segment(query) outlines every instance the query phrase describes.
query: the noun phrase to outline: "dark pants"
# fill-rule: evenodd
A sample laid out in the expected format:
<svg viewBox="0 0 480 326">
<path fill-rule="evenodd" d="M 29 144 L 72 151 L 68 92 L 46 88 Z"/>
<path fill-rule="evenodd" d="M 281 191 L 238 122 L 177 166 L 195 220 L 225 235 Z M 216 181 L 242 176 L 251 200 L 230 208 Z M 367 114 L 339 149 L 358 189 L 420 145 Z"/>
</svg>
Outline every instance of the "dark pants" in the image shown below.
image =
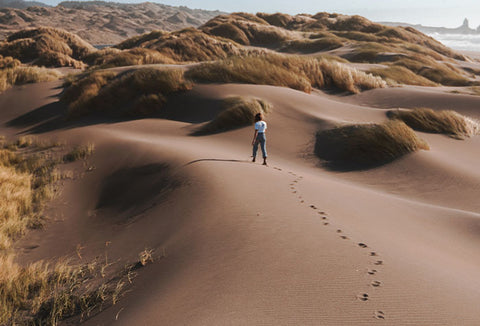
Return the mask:
<svg viewBox="0 0 480 326">
<path fill-rule="evenodd" d="M 255 159 L 258 149 L 258 144 L 260 143 L 261 148 L 263 156 L 263 158 L 267 158 L 266 141 L 266 137 L 264 133 L 258 133 L 254 144 L 253 147 L 253 156 Z"/>
</svg>

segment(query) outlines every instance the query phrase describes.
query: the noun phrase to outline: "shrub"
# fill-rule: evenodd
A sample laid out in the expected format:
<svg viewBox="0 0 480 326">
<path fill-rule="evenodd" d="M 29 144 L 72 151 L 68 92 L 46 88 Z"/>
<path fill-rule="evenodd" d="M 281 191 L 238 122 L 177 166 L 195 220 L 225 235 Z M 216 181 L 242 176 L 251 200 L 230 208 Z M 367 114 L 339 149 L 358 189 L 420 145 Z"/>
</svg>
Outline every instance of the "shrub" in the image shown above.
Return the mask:
<svg viewBox="0 0 480 326">
<path fill-rule="evenodd" d="M 255 123 L 254 118 L 257 113 L 261 113 L 265 114 L 270 112 L 271 108 L 270 104 L 260 99 L 239 97 L 230 97 L 223 100 L 222 103 L 223 110 L 211 121 L 200 128 L 195 134 L 199 135 L 204 134 L 215 133 L 245 126 Z"/>
<path fill-rule="evenodd" d="M 351 125 L 336 128 L 318 132 L 316 136 L 315 152 L 317 156 L 326 161 L 329 166 L 334 168 L 357 169 L 366 168 L 387 163 L 406 154 L 422 149 L 429 149 L 428 145 L 416 135 L 414 131 L 401 121 L 388 121 L 381 124 L 373 124 Z"/>
<path fill-rule="evenodd" d="M 412 128 L 416 130 L 433 133 L 439 133 L 446 134 L 452 137 L 461 139 L 475 135 L 479 133 L 479 126 L 478 122 L 468 117 L 466 117 L 454 111 L 448 110 L 435 111 L 428 108 L 418 108 L 420 109 L 408 110 L 396 110 L 388 111 L 387 115 L 390 119 L 403 121 Z"/>
</svg>

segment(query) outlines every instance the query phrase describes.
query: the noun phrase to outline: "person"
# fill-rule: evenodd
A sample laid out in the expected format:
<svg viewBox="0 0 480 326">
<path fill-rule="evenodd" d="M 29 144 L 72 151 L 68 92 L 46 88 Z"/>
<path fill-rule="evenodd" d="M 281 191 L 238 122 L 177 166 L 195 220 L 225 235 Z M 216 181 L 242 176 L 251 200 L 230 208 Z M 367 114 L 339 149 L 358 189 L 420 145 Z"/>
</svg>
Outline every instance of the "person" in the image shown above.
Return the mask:
<svg viewBox="0 0 480 326">
<path fill-rule="evenodd" d="M 263 113 L 259 113 L 255 115 L 255 130 L 253 139 L 252 143 L 253 147 L 253 157 L 252 162 L 255 162 L 258 149 L 258 144 L 260 144 L 263 156 L 264 162 L 263 160 L 263 165 L 267 165 L 267 157 L 266 142 L 266 138 L 265 133 L 267 128 L 267 124 L 263 119 Z"/>
</svg>

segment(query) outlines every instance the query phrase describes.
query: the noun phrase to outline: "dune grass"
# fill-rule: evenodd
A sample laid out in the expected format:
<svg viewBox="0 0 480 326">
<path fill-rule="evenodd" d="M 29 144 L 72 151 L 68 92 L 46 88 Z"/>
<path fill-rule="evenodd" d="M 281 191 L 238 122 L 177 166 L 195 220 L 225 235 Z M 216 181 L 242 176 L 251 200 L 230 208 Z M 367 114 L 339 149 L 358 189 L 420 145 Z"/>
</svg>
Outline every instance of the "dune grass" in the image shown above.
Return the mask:
<svg viewBox="0 0 480 326">
<path fill-rule="evenodd" d="M 196 135 L 201 135 L 221 132 L 249 125 L 255 123 L 254 118 L 257 113 L 268 114 L 271 110 L 271 105 L 267 102 L 260 99 L 244 97 L 229 97 L 222 100 L 222 104 L 223 110 L 211 121 L 203 126 L 194 133 Z"/>
<path fill-rule="evenodd" d="M 63 66 L 71 66 L 77 68 L 83 68 L 84 64 L 81 60 L 88 54 L 95 51 L 93 47 L 76 35 L 65 31 L 65 30 L 48 27 L 39 27 L 39 28 L 24 30 L 11 34 L 4 43 L 0 45 L 0 54 L 13 57 L 23 62 L 34 62 L 32 64 L 56 67 Z"/>
<path fill-rule="evenodd" d="M 70 151 L 63 156 L 63 161 L 66 162 L 73 162 L 81 159 L 85 159 L 92 155 L 94 152 L 95 148 L 94 144 L 90 143 L 89 144 L 83 145 L 78 145 L 76 146 Z"/>
<path fill-rule="evenodd" d="M 202 82 L 216 82 L 233 83 L 231 82 L 254 84 L 280 86 L 287 87 L 306 92 L 310 92 L 312 87 L 321 88 L 335 88 L 357 94 L 361 89 L 369 89 L 387 86 L 381 78 L 361 72 L 335 61 L 329 61 L 322 58 L 318 59 L 293 56 L 288 56 L 273 54 L 265 54 L 243 58 L 237 57 L 211 63 L 204 63 L 191 68 L 186 74 L 188 78 Z"/>
<path fill-rule="evenodd" d="M 155 64 L 173 64 L 175 61 L 155 50 L 140 48 L 136 48 L 125 50 L 121 50 L 113 48 L 108 48 L 97 51 L 91 54 L 85 58 L 85 61 L 91 65 L 104 69 L 114 67 L 138 65 Z"/>
<path fill-rule="evenodd" d="M 9 88 L 16 85 L 21 85 L 30 83 L 34 83 L 54 80 L 58 79 L 62 76 L 58 71 L 50 69 L 37 67 L 28 67 L 17 66 L 0 70 L 0 92 L 4 91 Z"/>
<path fill-rule="evenodd" d="M 412 110 L 394 110 L 386 112 L 388 117 L 393 120 L 401 120 L 413 129 L 431 133 L 439 133 L 448 135 L 454 138 L 461 139 L 473 136 L 479 133 L 480 129 L 479 123 L 473 119 L 462 115 L 452 110 L 445 110 L 437 111 L 427 108 L 420 108 Z"/>
<path fill-rule="evenodd" d="M 326 161 L 329 167 L 342 169 L 360 169 L 367 168 L 387 163 L 406 154 L 422 149 L 428 150 L 429 148 L 425 141 L 421 140 L 410 127 L 400 121 L 396 120 L 387 122 L 380 124 L 372 124 L 350 125 L 318 132 L 316 136 L 315 152 L 318 157 Z"/>
<path fill-rule="evenodd" d="M 400 66 L 393 66 L 393 65 L 386 68 L 378 68 L 370 69 L 368 72 L 376 76 L 382 77 L 385 81 L 391 85 L 403 84 L 407 85 L 428 86 L 437 86 L 438 84 L 433 82 L 430 80 L 414 73 L 410 70 L 404 67 Z"/>
<path fill-rule="evenodd" d="M 125 50 L 135 47 L 140 47 L 155 50 L 165 57 L 176 62 L 195 62 L 220 59 L 225 58 L 231 55 L 237 55 L 243 52 L 236 43 L 219 37 L 207 34 L 199 30 L 192 28 L 188 28 L 174 32 L 162 32 L 156 31 L 129 39 L 116 46 L 116 48 Z"/>
<path fill-rule="evenodd" d="M 64 319 L 75 316 L 80 320 L 103 308 L 117 303 L 125 288 L 135 275 L 135 270 L 153 260 L 152 250 L 146 250 L 139 254 L 139 261 L 124 267 L 114 266 L 114 262 L 108 261 L 108 256 L 85 263 L 73 264 L 69 259 L 63 259 L 50 263 L 39 261 L 20 266 L 15 260 L 15 254 L 12 248 L 12 242 L 25 232 L 27 228 L 37 227 L 43 223 L 42 208 L 47 200 L 52 199 L 54 183 L 61 178 L 55 166 L 60 163 L 61 151 L 54 143 L 42 141 L 30 136 L 26 136 L 9 143 L 2 141 L 0 152 L 0 209 L 2 213 L 0 221 L 0 325 L 56 325 Z"/>
<path fill-rule="evenodd" d="M 96 113 L 116 117 L 141 117 L 151 114 L 160 113 L 170 94 L 187 90 L 191 88 L 192 84 L 184 78 L 184 70 L 176 69 L 167 69 L 163 70 L 151 68 L 144 68 L 117 75 L 107 71 L 95 71 L 81 76 L 67 87 L 61 99 L 64 102 L 68 104 L 68 114 L 70 118 Z"/>
</svg>

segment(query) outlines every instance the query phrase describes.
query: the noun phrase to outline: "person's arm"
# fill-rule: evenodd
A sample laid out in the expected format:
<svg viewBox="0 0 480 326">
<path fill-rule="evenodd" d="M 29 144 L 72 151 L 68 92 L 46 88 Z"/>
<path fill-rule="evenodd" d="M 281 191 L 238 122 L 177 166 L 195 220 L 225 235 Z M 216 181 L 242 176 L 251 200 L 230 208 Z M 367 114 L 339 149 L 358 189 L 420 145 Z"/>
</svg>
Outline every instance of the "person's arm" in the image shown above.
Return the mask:
<svg viewBox="0 0 480 326">
<path fill-rule="evenodd" d="M 252 141 L 252 145 L 256 144 L 255 143 L 256 138 L 258 133 L 258 131 L 259 130 L 255 129 L 254 136 Z"/>
</svg>

